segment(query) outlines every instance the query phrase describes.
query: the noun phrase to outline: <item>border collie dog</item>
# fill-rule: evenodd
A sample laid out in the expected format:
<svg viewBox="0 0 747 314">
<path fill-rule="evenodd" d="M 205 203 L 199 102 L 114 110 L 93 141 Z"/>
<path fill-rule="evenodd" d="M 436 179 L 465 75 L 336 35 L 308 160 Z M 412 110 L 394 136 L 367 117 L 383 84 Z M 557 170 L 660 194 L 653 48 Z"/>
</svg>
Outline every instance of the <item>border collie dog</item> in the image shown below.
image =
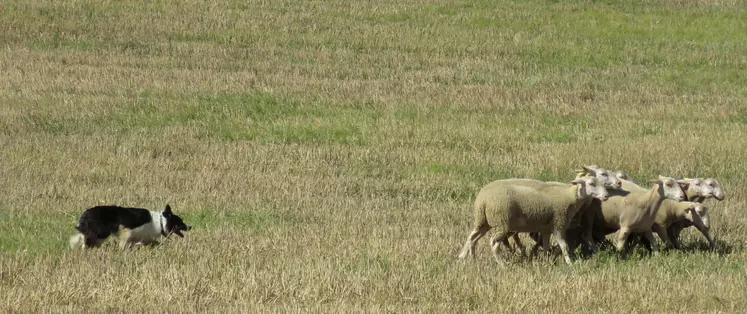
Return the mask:
<svg viewBox="0 0 747 314">
<path fill-rule="evenodd" d="M 161 236 L 166 237 L 173 233 L 183 238 L 182 231 L 188 231 L 192 228 L 185 224 L 181 218 L 173 213 L 168 203 L 163 211 L 151 211 L 141 208 L 131 208 L 107 205 L 103 206 L 97 206 L 87 209 L 82 215 L 76 228 L 79 232 L 70 238 L 70 248 L 74 249 L 82 244 L 83 249 L 98 247 L 112 234 L 118 234 L 121 248 L 125 248 L 137 244 L 151 245 L 157 243 Z"/>
</svg>

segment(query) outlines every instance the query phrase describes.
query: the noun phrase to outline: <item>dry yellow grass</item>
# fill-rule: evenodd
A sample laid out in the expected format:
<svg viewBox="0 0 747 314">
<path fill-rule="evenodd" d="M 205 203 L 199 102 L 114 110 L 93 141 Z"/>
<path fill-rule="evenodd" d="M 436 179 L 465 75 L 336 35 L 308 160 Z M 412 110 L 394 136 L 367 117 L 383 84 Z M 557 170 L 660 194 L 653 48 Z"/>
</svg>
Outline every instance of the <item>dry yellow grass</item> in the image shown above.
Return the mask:
<svg viewBox="0 0 747 314">
<path fill-rule="evenodd" d="M 423 1 L 422 2 L 310 1 L 276 2 L 8 1 L 0 5 L 0 310 L 4 312 L 252 312 L 266 311 L 377 312 L 739 312 L 747 306 L 746 198 L 747 74 L 747 4 L 738 1 Z M 455 258 L 471 227 L 472 201 L 480 187 L 493 180 L 515 176 L 567 181 L 584 162 L 624 170 L 641 182 L 657 175 L 717 177 L 726 188 L 725 202 L 710 202 L 719 252 L 704 253 L 705 241 L 694 231 L 683 234 L 687 250 L 649 257 L 639 253 L 626 260 L 606 251 L 569 268 L 555 258 L 497 266 L 483 240 L 474 261 L 462 262 Z M 66 242 L 84 208 L 102 203 L 161 209 L 168 202 L 194 229 L 183 239 L 171 239 L 154 249 L 119 250 L 113 245 L 87 252 L 66 250 Z"/>
</svg>

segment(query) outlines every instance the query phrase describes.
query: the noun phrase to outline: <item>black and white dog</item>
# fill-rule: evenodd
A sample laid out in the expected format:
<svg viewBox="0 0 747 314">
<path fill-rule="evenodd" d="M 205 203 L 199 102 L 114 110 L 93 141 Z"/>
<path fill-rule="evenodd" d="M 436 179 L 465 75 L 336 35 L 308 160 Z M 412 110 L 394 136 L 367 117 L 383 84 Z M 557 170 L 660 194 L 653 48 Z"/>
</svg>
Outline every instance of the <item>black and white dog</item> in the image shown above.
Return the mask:
<svg viewBox="0 0 747 314">
<path fill-rule="evenodd" d="M 161 236 L 167 237 L 172 233 L 184 238 L 182 231 L 188 231 L 192 228 L 185 224 L 181 218 L 173 213 L 168 204 L 164 211 L 151 211 L 141 208 L 131 208 L 107 205 L 109 206 L 97 206 L 87 209 L 82 215 L 76 228 L 80 232 L 70 238 L 70 248 L 74 249 L 82 244 L 83 248 L 92 248 L 100 246 L 111 234 L 118 234 L 121 248 L 129 247 L 134 244 L 143 244 L 148 245 L 156 243 Z"/>
</svg>

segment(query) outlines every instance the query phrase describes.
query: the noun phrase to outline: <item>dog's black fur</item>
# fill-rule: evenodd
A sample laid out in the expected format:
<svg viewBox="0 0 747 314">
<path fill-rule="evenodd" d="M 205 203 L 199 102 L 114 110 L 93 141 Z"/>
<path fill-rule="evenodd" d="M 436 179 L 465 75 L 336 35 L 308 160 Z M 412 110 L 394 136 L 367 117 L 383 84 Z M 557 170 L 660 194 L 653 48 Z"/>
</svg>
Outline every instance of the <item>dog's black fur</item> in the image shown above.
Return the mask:
<svg viewBox="0 0 747 314">
<path fill-rule="evenodd" d="M 111 205 L 104 205 L 102 206 L 97 206 L 87 209 L 80 217 L 78 226 L 75 228 L 84 236 L 85 246 L 92 247 L 96 247 L 112 234 L 117 233 L 120 228 L 134 229 L 149 223 L 153 223 L 152 212 L 146 209 L 138 208 L 123 207 Z M 185 224 L 181 218 L 173 213 L 169 205 L 168 204 L 162 214 L 166 220 L 165 229 L 161 229 L 161 235 L 165 237 L 172 233 L 177 234 L 180 238 L 185 236 L 180 232 L 191 230 L 191 227 Z"/>
</svg>

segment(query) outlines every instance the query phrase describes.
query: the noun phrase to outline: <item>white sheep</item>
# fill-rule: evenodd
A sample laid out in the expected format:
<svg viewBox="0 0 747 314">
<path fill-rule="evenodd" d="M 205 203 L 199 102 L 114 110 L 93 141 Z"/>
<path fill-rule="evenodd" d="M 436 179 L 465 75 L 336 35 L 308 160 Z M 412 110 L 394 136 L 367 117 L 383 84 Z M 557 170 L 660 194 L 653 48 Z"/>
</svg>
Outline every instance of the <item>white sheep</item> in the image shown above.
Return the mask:
<svg viewBox="0 0 747 314">
<path fill-rule="evenodd" d="M 711 237 L 709 233 L 709 227 L 701 217 L 707 215 L 707 207 L 700 203 L 685 201 L 679 202 L 667 199 L 662 202 L 656 217 L 655 223 L 652 227 L 652 230 L 657 233 L 662 240 L 670 247 L 674 244 L 668 235 L 667 228 L 675 223 L 685 221 L 696 227 L 706 238 L 710 242 L 711 249 L 715 249 L 715 242 Z"/>
<path fill-rule="evenodd" d="M 586 231 L 592 229 L 595 217 L 595 211 L 591 209 L 592 205 L 591 202 L 595 203 L 593 208 L 599 208 L 601 205 L 598 200 L 593 199 L 581 209 L 574 219 L 574 221 L 566 232 L 566 237 L 569 247 L 573 252 L 580 244 L 585 244 L 586 251 L 597 252 L 597 245 L 594 243 L 600 243 L 605 241 L 604 236 L 600 236 L 599 233 L 594 234 Z M 577 170 L 577 176 L 588 175 L 592 173 L 588 170 L 599 171 L 604 171 L 620 182 L 613 186 L 607 186 L 608 191 L 615 190 L 647 190 L 638 185 L 623 171 L 615 171 L 603 169 L 594 164 L 592 165 L 584 166 L 584 170 Z M 536 246 L 532 251 L 536 250 Z"/>
<path fill-rule="evenodd" d="M 682 214 L 670 209 L 670 210 L 658 213 L 656 220 L 656 226 L 663 227 L 664 229 L 657 230 L 658 228 L 651 230 L 657 233 L 662 240 L 669 246 L 673 246 L 679 250 L 681 247 L 678 238 L 679 233 L 683 228 L 695 225 L 692 219 L 682 216 Z M 686 196 L 686 200 L 702 202 L 704 199 L 712 197 L 723 199 L 723 191 L 718 182 L 712 179 L 707 182 L 701 179 L 684 179 L 676 181 L 684 190 Z M 708 208 L 704 206 L 694 207 L 696 218 L 702 222 L 702 226 L 698 228 L 704 235 L 713 248 L 715 245 L 708 232 L 710 226 L 708 212 Z M 623 189 L 629 191 L 635 191 L 646 190 L 630 180 L 625 173 L 618 172 L 623 174 L 617 176 L 623 181 Z M 647 247 L 651 248 L 651 243 L 642 237 L 643 242 Z M 631 238 L 634 246 L 636 242 L 637 238 Z M 659 180 L 667 177 L 659 176 Z M 668 199 L 664 204 L 671 203 Z M 689 185 L 695 181 L 696 185 Z M 662 223 L 667 220 L 666 224 Z"/>
<path fill-rule="evenodd" d="M 586 167 L 595 170 L 600 169 L 604 170 L 609 173 L 610 176 L 613 176 L 620 182 L 616 189 L 630 190 L 633 189 L 645 190 L 646 189 L 638 185 L 633 179 L 628 176 L 628 174 L 623 171 L 617 170 L 619 171 L 614 171 L 608 170 L 601 168 L 596 165 L 590 165 Z M 586 173 L 578 169 L 579 175 L 583 175 Z"/>
<path fill-rule="evenodd" d="M 621 180 L 606 169 L 593 165 L 584 165 L 581 170 L 576 170 L 577 174 L 576 178 L 580 178 L 588 176 L 596 177 L 601 180 L 606 188 L 611 189 L 620 189 L 622 185 Z M 501 182 L 533 187 L 537 187 L 541 184 L 566 184 L 561 182 L 546 182 L 530 179 L 508 179 Z M 573 218 L 568 228 L 574 228 L 579 227 L 582 214 L 593 199 L 589 197 Z M 532 254 L 535 255 L 539 247 L 543 243 L 539 233 L 534 232 L 529 235 L 536 243 L 532 250 Z M 518 236 L 518 233 L 514 233 L 512 236 L 517 247 L 524 253 L 525 248 Z M 512 250 L 507 237 L 502 243 L 510 250 Z M 584 242 L 591 247 L 592 242 L 590 238 L 583 238 Z M 546 241 L 549 241 L 549 235 L 546 235 Z"/>
<path fill-rule="evenodd" d="M 586 233 L 597 232 L 601 229 L 606 234 L 618 231 L 618 240 L 616 246 L 618 251 L 624 250 L 628 236 L 632 233 L 643 233 L 647 240 L 653 244 L 653 251 L 658 253 L 658 248 L 655 244 L 652 231 L 660 206 L 665 199 L 684 200 L 684 193 L 674 178 L 662 177 L 658 179 L 649 181 L 654 184 L 652 188 L 648 190 L 620 191 L 610 191 L 610 197 L 608 201 L 601 203 L 592 202 L 591 207 L 595 216 L 594 223 L 587 227 Z"/>
<path fill-rule="evenodd" d="M 618 170 L 619 171 L 611 171 L 612 174 L 619 179 L 629 181 L 635 183 L 633 179 L 629 177 L 629 176 L 626 172 Z"/>
<path fill-rule="evenodd" d="M 689 178 L 676 181 L 682 186 L 689 201 L 702 203 L 709 198 L 713 198 L 719 201 L 724 201 L 724 192 L 722 186 L 717 180 L 710 178 L 703 179 L 699 178 L 690 179 Z M 693 225 L 693 223 L 686 221 L 679 221 L 670 225 L 666 231 L 674 247 L 680 250 L 681 244 L 679 241 L 679 236 L 682 230 Z M 707 208 L 700 215 L 703 222 L 706 228 L 710 228 L 710 221 L 707 210 Z"/>
<path fill-rule="evenodd" d="M 572 263 L 568 251 L 564 232 L 574 214 L 587 199 L 594 197 L 603 200 L 607 200 L 608 194 L 601 180 L 594 177 L 576 178 L 569 184 L 542 184 L 536 188 L 505 183 L 500 180 L 492 182 L 481 189 L 476 198 L 475 204 L 474 227 L 458 257 L 463 258 L 475 255 L 475 244 L 492 228 L 497 229 L 495 235 L 491 241 L 491 247 L 497 261 L 500 261 L 497 250 L 500 243 L 515 232 L 538 232 L 546 234 L 553 234 L 557 239 L 566 263 Z"/>
</svg>

